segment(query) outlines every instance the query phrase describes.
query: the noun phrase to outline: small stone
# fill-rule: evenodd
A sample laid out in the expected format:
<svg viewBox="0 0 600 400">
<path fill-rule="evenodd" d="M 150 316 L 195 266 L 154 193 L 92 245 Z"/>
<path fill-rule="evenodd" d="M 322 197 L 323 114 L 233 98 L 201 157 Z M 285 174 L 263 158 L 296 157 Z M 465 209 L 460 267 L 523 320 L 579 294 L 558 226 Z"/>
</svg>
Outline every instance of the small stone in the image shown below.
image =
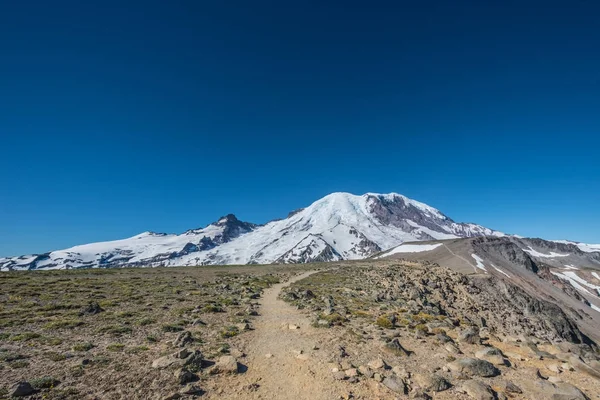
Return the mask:
<svg viewBox="0 0 600 400">
<path fill-rule="evenodd" d="M 462 384 L 462 390 L 466 393 L 472 398 L 476 400 L 495 400 L 494 393 L 489 385 L 476 380 L 469 380 Z"/>
<path fill-rule="evenodd" d="M 187 358 L 191 353 L 189 350 L 184 348 L 184 349 L 179 350 L 175 355 L 176 358 L 183 359 Z"/>
<path fill-rule="evenodd" d="M 547 366 L 547 368 L 548 370 L 554 373 L 561 373 L 562 371 L 562 370 L 559 365 L 555 364 L 551 364 Z"/>
<path fill-rule="evenodd" d="M 484 360 L 471 358 L 463 358 L 447 364 L 447 367 L 453 372 L 460 374 L 466 375 L 466 377 L 474 376 L 487 377 L 491 377 L 499 375 L 500 371 L 493 365 L 489 362 Z"/>
<path fill-rule="evenodd" d="M 222 374 L 220 373 L 229 374 L 234 374 L 238 373 L 238 364 L 236 359 L 232 356 L 221 356 L 217 361 L 209 370 L 209 374 Z"/>
<path fill-rule="evenodd" d="M 35 391 L 34 389 L 29 382 L 24 381 L 22 382 L 18 382 L 17 384 L 13 385 L 9 391 L 9 395 L 12 397 L 22 397 L 27 396 L 31 394 Z"/>
<path fill-rule="evenodd" d="M 405 383 L 400 378 L 395 376 L 390 376 L 392 377 L 387 377 L 382 381 L 383 385 L 394 392 L 398 393 L 407 394 L 407 389 Z"/>
<path fill-rule="evenodd" d="M 383 380 L 383 376 L 379 373 L 374 373 L 373 378 L 374 380 L 378 382 L 382 382 Z"/>
<path fill-rule="evenodd" d="M 293 324 L 289 324 L 288 327 L 291 330 L 297 330 L 301 328 L 297 325 Z"/>
<path fill-rule="evenodd" d="M 347 370 L 353 368 L 354 368 L 354 364 L 353 366 L 352 363 L 346 360 L 345 360 L 340 363 L 341 370 Z"/>
<path fill-rule="evenodd" d="M 409 371 L 408 373 L 404 367 L 396 366 L 395 366 L 392 368 L 392 372 L 397 376 L 403 379 L 409 379 L 411 375 Z"/>
<path fill-rule="evenodd" d="M 388 342 L 384 345 L 384 349 L 389 352 L 397 356 L 409 356 L 410 352 L 405 349 L 404 348 L 400 343 L 398 339 L 399 338 L 395 338 Z"/>
<path fill-rule="evenodd" d="M 362 365 L 358 367 L 358 370 L 360 374 L 368 378 L 373 378 L 374 373 L 373 372 L 371 368 L 367 366 Z"/>
<path fill-rule="evenodd" d="M 203 393 L 202 389 L 197 386 L 193 384 L 187 384 L 187 385 L 183 387 L 180 391 L 181 394 L 192 395 L 199 394 Z"/>
<path fill-rule="evenodd" d="M 189 343 L 193 342 L 193 339 L 190 331 L 182 331 L 178 336 L 174 342 L 175 347 L 184 347 Z M 183 358 L 187 357 L 188 356 L 184 356 Z"/>
<path fill-rule="evenodd" d="M 268 353 L 264 356 L 267 358 L 273 358 L 273 354 Z"/>
<path fill-rule="evenodd" d="M 387 365 L 383 359 L 380 358 L 370 361 L 368 364 L 369 367 L 376 370 L 379 369 L 385 369 L 385 368 Z"/>
<path fill-rule="evenodd" d="M 183 385 L 193 381 L 196 377 L 193 373 L 184 369 L 180 369 L 175 371 L 174 375 L 177 381 L 180 385 Z"/>
<path fill-rule="evenodd" d="M 471 344 L 479 344 L 481 340 L 481 339 L 479 335 L 479 329 L 475 327 L 468 327 L 461 332 L 458 337 L 458 341 Z"/>
<path fill-rule="evenodd" d="M 343 380 L 347 379 L 347 377 L 344 371 L 335 371 L 337 372 L 333 372 L 333 378 L 336 380 Z"/>
<path fill-rule="evenodd" d="M 449 389 L 452 385 L 444 378 L 434 373 L 435 374 L 416 374 L 413 378 L 414 382 L 419 386 L 426 391 L 440 392 Z"/>
<path fill-rule="evenodd" d="M 237 324 L 236 326 L 240 332 L 250 330 L 250 325 L 247 323 L 239 323 L 241 324 Z"/>
<path fill-rule="evenodd" d="M 346 369 L 345 372 L 346 376 L 351 377 L 359 376 L 358 375 L 358 370 L 356 368 Z"/>
</svg>

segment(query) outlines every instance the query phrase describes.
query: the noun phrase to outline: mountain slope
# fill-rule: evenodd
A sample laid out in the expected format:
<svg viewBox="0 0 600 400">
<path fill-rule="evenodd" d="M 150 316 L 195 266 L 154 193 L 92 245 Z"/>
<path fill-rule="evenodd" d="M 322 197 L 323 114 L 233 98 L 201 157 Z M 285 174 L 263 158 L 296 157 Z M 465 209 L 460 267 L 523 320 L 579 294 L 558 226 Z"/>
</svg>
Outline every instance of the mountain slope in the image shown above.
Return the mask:
<svg viewBox="0 0 600 400">
<path fill-rule="evenodd" d="M 456 223 L 436 209 L 396 193 L 386 194 L 369 193 L 359 196 L 346 193 L 333 193 L 304 208 L 290 213 L 287 218 L 273 221 L 262 226 L 239 221 L 235 216 L 229 215 L 204 228 L 191 230 L 179 235 L 146 232 L 127 239 L 83 245 L 39 255 L 4 258 L 0 258 L 0 270 L 138 266 L 159 266 L 270 263 L 276 262 L 291 263 L 348 259 L 360 259 L 407 241 L 486 236 L 504 236 L 504 234 L 475 224 Z"/>
<path fill-rule="evenodd" d="M 399 259 L 427 261 L 468 274 L 475 274 L 484 278 L 492 276 L 519 286 L 531 295 L 557 304 L 574 319 L 579 321 L 583 329 L 596 340 L 600 340 L 600 252 L 583 251 L 578 244 L 506 236 L 508 237 L 489 237 L 469 238 L 404 244 L 375 255 L 373 259 Z"/>
</svg>

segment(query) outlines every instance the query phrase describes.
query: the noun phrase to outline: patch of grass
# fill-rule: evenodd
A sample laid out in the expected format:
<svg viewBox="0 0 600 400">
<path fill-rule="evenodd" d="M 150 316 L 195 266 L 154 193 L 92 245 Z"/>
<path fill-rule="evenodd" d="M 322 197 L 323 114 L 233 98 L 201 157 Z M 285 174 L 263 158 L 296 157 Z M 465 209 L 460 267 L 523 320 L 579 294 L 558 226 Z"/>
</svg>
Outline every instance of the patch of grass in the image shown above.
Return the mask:
<svg viewBox="0 0 600 400">
<path fill-rule="evenodd" d="M 116 352 L 120 352 L 124 350 L 125 346 L 126 345 L 118 343 L 114 343 L 107 346 L 107 348 L 108 351 Z"/>
<path fill-rule="evenodd" d="M 149 350 L 149 347 L 145 346 L 136 346 L 126 350 L 126 353 L 131 354 L 136 354 L 144 352 Z"/>
<path fill-rule="evenodd" d="M 160 328 L 165 332 L 179 332 L 184 330 L 184 327 L 180 325 L 172 324 L 165 324 Z"/>
<path fill-rule="evenodd" d="M 61 338 L 55 337 L 51 337 L 43 336 L 38 339 L 38 340 L 40 343 L 51 346 L 57 346 L 63 343 L 63 341 Z"/>
<path fill-rule="evenodd" d="M 50 360 L 56 362 L 63 361 L 67 359 L 66 355 L 60 353 L 54 352 L 49 352 L 44 355 Z"/>
<path fill-rule="evenodd" d="M 386 316 L 380 316 L 376 319 L 375 323 L 377 326 L 388 329 L 392 329 L 394 326 L 394 325 L 390 319 Z"/>
<path fill-rule="evenodd" d="M 216 313 L 223 312 L 223 310 L 220 306 L 212 304 L 209 304 L 203 307 L 203 309 L 204 312 L 212 313 Z"/>
<path fill-rule="evenodd" d="M 43 328 L 47 330 L 62 329 L 72 329 L 76 327 L 78 327 L 84 324 L 82 321 L 73 319 L 64 319 L 62 320 L 58 320 L 49 322 L 44 325 Z"/>
<path fill-rule="evenodd" d="M 26 356 L 21 354 L 15 353 L 4 352 L 0 352 L 0 361 L 10 362 L 27 358 Z"/>
<path fill-rule="evenodd" d="M 31 332 L 24 332 L 19 334 L 11 336 L 10 339 L 12 341 L 27 341 L 41 337 L 41 335 L 37 333 Z"/>
<path fill-rule="evenodd" d="M 99 333 L 106 333 L 110 334 L 114 336 L 120 336 L 126 334 L 131 334 L 133 329 L 127 326 L 119 325 L 108 325 L 98 330 Z"/>
<path fill-rule="evenodd" d="M 38 390 L 43 389 L 51 389 L 58 385 L 60 382 L 56 379 L 52 377 L 47 376 L 45 377 L 37 378 L 29 380 L 29 382 L 33 388 Z"/>
<path fill-rule="evenodd" d="M 159 341 L 158 337 L 155 335 L 147 335 L 146 338 L 147 341 L 151 343 L 155 343 Z"/>
<path fill-rule="evenodd" d="M 29 362 L 24 360 L 17 360 L 15 361 L 14 361 L 9 364 L 11 368 L 17 369 L 22 368 L 29 366 Z"/>
<path fill-rule="evenodd" d="M 239 333 L 239 331 L 237 327 L 233 326 L 228 326 L 221 331 L 220 334 L 222 338 L 230 338 L 238 335 Z"/>
<path fill-rule="evenodd" d="M 136 325 L 143 326 L 151 325 L 152 324 L 156 323 L 156 319 L 148 317 L 144 317 L 136 321 Z"/>
<path fill-rule="evenodd" d="M 8 333 L 0 333 L 0 340 L 4 340 L 8 339 L 11 335 Z"/>
<path fill-rule="evenodd" d="M 76 351 L 83 352 L 88 351 L 95 347 L 92 343 L 86 342 L 82 343 L 75 344 L 73 347 L 73 350 Z"/>
</svg>

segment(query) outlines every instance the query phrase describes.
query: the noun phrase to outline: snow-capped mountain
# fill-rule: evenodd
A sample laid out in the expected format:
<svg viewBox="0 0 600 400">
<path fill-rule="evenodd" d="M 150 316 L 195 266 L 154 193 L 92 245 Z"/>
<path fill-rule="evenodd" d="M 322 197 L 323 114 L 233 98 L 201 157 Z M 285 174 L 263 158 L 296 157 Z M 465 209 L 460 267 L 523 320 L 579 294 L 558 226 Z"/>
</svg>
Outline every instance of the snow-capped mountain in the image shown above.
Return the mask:
<svg viewBox="0 0 600 400">
<path fill-rule="evenodd" d="M 83 245 L 39 255 L 4 258 L 0 258 L 0 270 L 15 269 L 41 269 L 97 267 L 198 265 L 266 263 L 295 263 L 365 258 L 377 252 L 411 241 L 483 236 L 504 236 L 504 234 L 475 224 L 456 223 L 436 209 L 425 204 L 395 193 L 387 194 L 368 193 L 361 196 L 344 193 L 333 193 L 304 208 L 290 213 L 287 218 L 270 222 L 262 226 L 239 221 L 235 216 L 229 215 L 204 228 L 191 230 L 178 235 L 146 232 L 127 239 Z"/>
</svg>

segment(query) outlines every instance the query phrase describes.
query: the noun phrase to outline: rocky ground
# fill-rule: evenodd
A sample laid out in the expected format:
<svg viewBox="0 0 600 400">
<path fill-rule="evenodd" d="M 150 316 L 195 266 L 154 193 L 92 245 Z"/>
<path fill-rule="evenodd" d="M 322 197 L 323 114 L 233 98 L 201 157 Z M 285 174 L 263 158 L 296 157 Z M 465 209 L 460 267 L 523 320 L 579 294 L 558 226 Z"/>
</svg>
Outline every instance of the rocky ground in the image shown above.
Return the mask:
<svg viewBox="0 0 600 400">
<path fill-rule="evenodd" d="M 551 303 L 534 299 L 516 287 L 489 276 L 468 276 L 431 264 L 395 261 L 387 263 L 362 262 L 292 266 L 267 266 L 67 271 L 0 274 L 0 399 L 16 396 L 34 399 L 165 399 L 188 398 L 227 399 L 385 399 L 408 398 L 463 399 L 600 399 L 600 368 L 598 346 L 579 331 L 576 323 Z"/>
</svg>

